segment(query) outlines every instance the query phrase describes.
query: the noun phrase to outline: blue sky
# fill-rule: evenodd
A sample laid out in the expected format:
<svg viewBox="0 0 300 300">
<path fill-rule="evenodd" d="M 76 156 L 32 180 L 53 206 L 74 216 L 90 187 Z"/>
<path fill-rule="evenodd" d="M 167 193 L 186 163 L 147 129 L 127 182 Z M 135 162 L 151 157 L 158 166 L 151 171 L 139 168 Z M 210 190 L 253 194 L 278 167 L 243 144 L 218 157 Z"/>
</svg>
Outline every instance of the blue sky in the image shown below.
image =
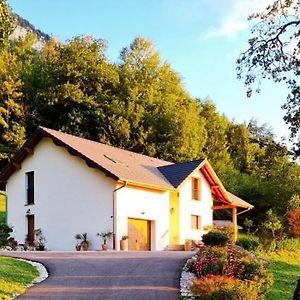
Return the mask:
<svg viewBox="0 0 300 300">
<path fill-rule="evenodd" d="M 241 82 L 236 79 L 235 62 L 240 52 L 246 49 L 250 23 L 246 19 L 248 14 L 262 9 L 268 4 L 269 0 L 150 0 L 60 0 L 8 0 L 9 4 L 15 12 L 28 20 L 39 29 L 56 37 L 60 40 L 67 40 L 77 35 L 86 34 L 107 40 L 108 44 L 107 56 L 114 62 L 118 61 L 119 53 L 122 48 L 129 45 L 136 36 L 143 36 L 153 41 L 162 58 L 170 62 L 173 67 L 182 77 L 184 85 L 192 96 L 201 98 L 210 97 L 216 104 L 218 111 L 239 122 L 247 122 L 253 117 L 258 119 L 260 123 L 268 123 L 273 129 L 278 138 L 289 133 L 282 119 L 284 112 L 280 107 L 285 101 L 287 92 L 284 86 L 277 86 L 270 82 L 263 82 L 262 92 L 248 99 L 246 95 L 246 89 Z"/>
</svg>

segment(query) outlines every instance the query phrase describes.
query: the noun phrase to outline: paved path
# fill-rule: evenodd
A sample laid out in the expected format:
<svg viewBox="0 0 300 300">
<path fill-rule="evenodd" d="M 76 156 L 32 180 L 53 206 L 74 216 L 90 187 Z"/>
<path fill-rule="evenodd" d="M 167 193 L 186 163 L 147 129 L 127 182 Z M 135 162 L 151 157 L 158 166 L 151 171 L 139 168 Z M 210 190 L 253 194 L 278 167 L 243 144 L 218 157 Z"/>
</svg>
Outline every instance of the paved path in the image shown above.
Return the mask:
<svg viewBox="0 0 300 300">
<path fill-rule="evenodd" d="M 6 255 L 24 258 L 40 262 L 45 265 L 49 272 L 50 276 L 43 282 L 29 289 L 25 294 L 17 298 L 20 299 L 41 300 L 48 299 L 62 300 L 79 299 L 99 299 L 103 300 L 107 299 L 124 300 L 174 300 L 179 298 L 179 280 L 182 267 L 186 259 L 191 256 L 191 252 L 114 252 L 102 252 L 97 252 L 0 252 L 0 255 Z"/>
</svg>

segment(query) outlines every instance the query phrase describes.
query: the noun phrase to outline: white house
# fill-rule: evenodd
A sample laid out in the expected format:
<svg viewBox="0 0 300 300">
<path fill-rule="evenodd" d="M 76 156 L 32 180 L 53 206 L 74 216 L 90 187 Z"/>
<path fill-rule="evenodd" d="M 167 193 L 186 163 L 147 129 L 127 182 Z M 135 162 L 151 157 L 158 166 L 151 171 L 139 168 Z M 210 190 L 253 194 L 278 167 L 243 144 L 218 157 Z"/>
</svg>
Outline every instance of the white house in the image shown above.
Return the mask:
<svg viewBox="0 0 300 300">
<path fill-rule="evenodd" d="M 233 209 L 233 223 L 236 224 L 236 208 L 251 209 L 251 205 L 226 191 L 207 160 L 198 160 L 176 164 L 88 140 L 42 127 L 39 127 L 27 141 L 0 175 L 0 189 L 5 190 L 7 197 L 7 223 L 13 227 L 15 237 L 21 244 L 27 236 L 29 241 L 34 240 L 34 229 L 41 228 L 47 240 L 46 247 L 50 250 L 74 250 L 75 242 L 74 235 L 87 232 L 91 250 L 99 250 L 101 242 L 95 233 L 109 230 L 115 234 L 110 242 L 110 248 L 119 249 L 119 241 L 123 235 L 129 235 L 128 246 L 129 250 L 163 250 L 173 246 L 183 244 L 186 239 L 200 240 L 206 226 L 213 224 L 213 209 Z"/>
</svg>

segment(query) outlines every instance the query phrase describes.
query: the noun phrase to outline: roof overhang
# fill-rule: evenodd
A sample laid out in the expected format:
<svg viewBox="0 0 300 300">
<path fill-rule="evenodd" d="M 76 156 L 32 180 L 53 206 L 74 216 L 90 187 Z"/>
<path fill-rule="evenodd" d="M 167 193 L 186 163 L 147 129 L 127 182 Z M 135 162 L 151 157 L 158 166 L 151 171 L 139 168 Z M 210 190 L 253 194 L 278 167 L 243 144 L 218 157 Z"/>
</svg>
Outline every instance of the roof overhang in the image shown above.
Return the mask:
<svg viewBox="0 0 300 300">
<path fill-rule="evenodd" d="M 210 164 L 206 159 L 201 167 L 201 171 L 210 185 L 211 185 L 212 194 L 213 196 L 216 200 L 217 201 L 222 203 L 222 205 L 214 206 L 213 207 L 214 210 L 228 209 L 236 207 L 243 208 L 247 210 L 251 210 L 254 206 L 233 194 L 227 191 L 218 177 Z"/>
<path fill-rule="evenodd" d="M 213 169 L 209 162 L 205 159 L 200 169 L 202 173 L 208 182 L 210 184 L 213 197 L 219 201 L 224 203 L 226 204 L 230 204 L 233 202 L 232 201 L 227 192 L 225 188 L 216 174 Z"/>
</svg>

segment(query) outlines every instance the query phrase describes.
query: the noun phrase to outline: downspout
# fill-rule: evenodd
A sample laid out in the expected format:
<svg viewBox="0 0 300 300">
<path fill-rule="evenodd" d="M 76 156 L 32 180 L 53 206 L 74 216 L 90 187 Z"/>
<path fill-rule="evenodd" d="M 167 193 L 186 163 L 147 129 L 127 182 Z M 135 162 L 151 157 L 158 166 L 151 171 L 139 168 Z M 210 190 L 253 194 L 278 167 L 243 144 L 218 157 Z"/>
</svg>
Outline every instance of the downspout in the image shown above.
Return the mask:
<svg viewBox="0 0 300 300">
<path fill-rule="evenodd" d="M 114 190 L 113 191 L 113 217 L 112 215 L 113 221 L 113 248 L 115 251 L 116 247 L 116 238 L 115 234 L 116 230 L 116 222 L 115 217 L 116 213 L 115 211 L 116 205 L 115 201 L 116 203 L 116 192 L 121 189 L 127 186 L 127 181 L 124 181 L 123 185 L 119 187 Z"/>
</svg>

